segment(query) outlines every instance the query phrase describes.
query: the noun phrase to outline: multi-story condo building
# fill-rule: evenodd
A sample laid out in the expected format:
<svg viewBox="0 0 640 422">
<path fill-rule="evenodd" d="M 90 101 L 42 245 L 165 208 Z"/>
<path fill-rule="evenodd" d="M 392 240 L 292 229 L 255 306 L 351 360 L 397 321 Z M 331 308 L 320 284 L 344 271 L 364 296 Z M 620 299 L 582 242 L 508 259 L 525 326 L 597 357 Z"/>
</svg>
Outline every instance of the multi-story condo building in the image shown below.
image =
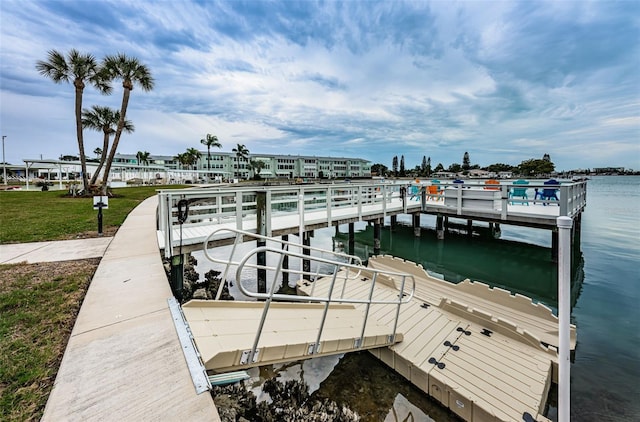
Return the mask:
<svg viewBox="0 0 640 422">
<path fill-rule="evenodd" d="M 239 157 L 235 154 L 216 151 L 211 153 L 210 160 L 206 152 L 201 151 L 202 155 L 193 166 L 182 166 L 174 157 L 168 156 L 151 155 L 147 164 L 155 167 L 160 166 L 175 170 L 189 170 L 197 172 L 202 178 L 243 179 L 250 179 L 256 174 L 265 179 L 278 178 L 371 178 L 371 163 L 367 160 L 356 158 L 305 156 L 261 154 L 252 154 L 247 158 Z M 139 165 L 136 155 L 130 154 L 116 154 L 114 163 L 124 164 Z"/>
<path fill-rule="evenodd" d="M 211 154 L 210 161 L 205 151 L 202 154 L 195 164 L 187 166 L 180 164 L 174 156 L 151 155 L 146 162 L 139 162 L 135 154 L 116 154 L 108 179 L 111 185 L 124 184 L 135 180 L 142 183 L 192 183 L 251 179 L 258 173 L 262 179 L 332 179 L 371 178 L 371 163 L 365 159 L 305 156 L 253 154 L 248 158 L 239 158 L 233 153 L 216 152 Z M 7 165 L 8 179 L 18 182 L 37 179 L 58 180 L 77 180 L 81 178 L 81 167 L 79 161 L 47 159 L 24 159 L 25 166 Z M 96 160 L 88 160 L 87 165 L 87 173 L 90 178 L 97 169 L 98 164 Z"/>
</svg>

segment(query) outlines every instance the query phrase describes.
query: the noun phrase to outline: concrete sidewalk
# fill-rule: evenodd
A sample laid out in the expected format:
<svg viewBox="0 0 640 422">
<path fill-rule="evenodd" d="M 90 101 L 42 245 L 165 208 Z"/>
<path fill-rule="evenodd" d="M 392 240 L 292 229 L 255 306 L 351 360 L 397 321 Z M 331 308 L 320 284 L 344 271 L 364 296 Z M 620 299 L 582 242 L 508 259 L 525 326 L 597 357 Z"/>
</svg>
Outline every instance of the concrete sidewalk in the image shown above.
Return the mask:
<svg viewBox="0 0 640 422">
<path fill-rule="evenodd" d="M 109 244 L 92 280 L 77 318 L 41 421 L 220 421 L 210 393 L 197 394 L 178 338 L 167 300 L 172 295 L 159 252 L 155 225 L 156 219 L 157 195 L 144 201 L 131 212 Z"/>
<path fill-rule="evenodd" d="M 31 263 L 44 262 L 54 262 L 83 259 L 102 257 L 114 237 L 98 237 L 100 238 L 77 239 L 71 240 L 8 244 L 0 245 L 0 264 L 13 264 L 21 262 Z"/>
</svg>

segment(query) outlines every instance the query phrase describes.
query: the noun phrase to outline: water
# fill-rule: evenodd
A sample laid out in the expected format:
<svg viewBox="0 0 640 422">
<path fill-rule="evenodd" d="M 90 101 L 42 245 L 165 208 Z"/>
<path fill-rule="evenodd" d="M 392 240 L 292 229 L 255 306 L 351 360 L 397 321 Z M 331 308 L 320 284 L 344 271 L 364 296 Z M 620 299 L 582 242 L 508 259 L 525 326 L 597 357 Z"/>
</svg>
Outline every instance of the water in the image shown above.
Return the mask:
<svg viewBox="0 0 640 422">
<path fill-rule="evenodd" d="M 571 412 L 573 421 L 638 421 L 640 415 L 640 271 L 640 177 L 593 177 L 588 183 L 587 208 L 583 214 L 580 249 L 573 250 L 572 287 L 572 321 L 578 328 L 578 342 L 571 370 Z M 436 220 L 430 216 L 422 216 L 423 232 L 421 238 L 414 238 L 409 218 L 398 218 L 400 225 L 392 231 L 387 227 L 382 230 L 381 252 L 401 257 L 421 264 L 430 271 L 454 283 L 469 278 L 524 294 L 555 309 L 557 305 L 557 266 L 551 260 L 551 235 L 549 231 L 502 225 L 501 239 L 494 239 L 486 233 L 470 238 L 462 233 L 448 233 L 444 241 L 437 241 L 433 229 Z M 316 396 L 345 401 L 367 420 L 402 420 L 410 413 L 416 420 L 457 421 L 436 402 L 430 399 L 366 352 L 338 358 L 321 358 L 269 369 L 283 379 L 304 379 Z M 373 231 L 364 222 L 356 225 L 355 253 L 364 260 L 373 252 Z M 311 246 L 331 249 L 336 240 L 348 244 L 346 234 L 339 234 L 336 239 L 334 229 L 316 231 Z M 256 391 L 266 369 L 253 370 Z M 209 268 L 203 256 L 196 253 L 201 274 Z M 548 416 L 555 420 L 553 396 Z"/>
</svg>

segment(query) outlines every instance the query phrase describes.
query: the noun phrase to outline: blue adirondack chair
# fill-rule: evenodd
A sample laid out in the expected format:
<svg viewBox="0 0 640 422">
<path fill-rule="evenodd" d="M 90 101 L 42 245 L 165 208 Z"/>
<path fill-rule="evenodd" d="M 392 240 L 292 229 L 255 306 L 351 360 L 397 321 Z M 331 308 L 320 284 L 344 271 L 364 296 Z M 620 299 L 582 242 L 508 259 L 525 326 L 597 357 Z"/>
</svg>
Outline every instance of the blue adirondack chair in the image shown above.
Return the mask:
<svg viewBox="0 0 640 422">
<path fill-rule="evenodd" d="M 414 200 L 419 201 L 420 201 L 420 186 L 416 185 L 412 185 L 410 189 L 410 200 L 416 199 Z"/>
<path fill-rule="evenodd" d="M 543 200 L 552 200 L 559 201 L 557 193 L 560 189 L 550 187 L 542 189 L 541 198 Z M 551 185 L 556 186 L 560 184 L 557 180 L 551 179 L 543 183 L 546 185 Z M 543 202 L 543 205 L 546 205 L 550 202 Z"/>
<path fill-rule="evenodd" d="M 527 193 L 528 187 L 522 187 L 523 185 L 527 185 L 530 183 L 525 180 L 520 179 L 513 182 L 514 187 L 509 189 L 509 196 L 512 200 L 508 203 L 513 204 L 517 203 L 529 205 L 528 201 L 528 197 Z M 522 198 L 522 201 L 514 201 L 513 198 Z"/>
</svg>

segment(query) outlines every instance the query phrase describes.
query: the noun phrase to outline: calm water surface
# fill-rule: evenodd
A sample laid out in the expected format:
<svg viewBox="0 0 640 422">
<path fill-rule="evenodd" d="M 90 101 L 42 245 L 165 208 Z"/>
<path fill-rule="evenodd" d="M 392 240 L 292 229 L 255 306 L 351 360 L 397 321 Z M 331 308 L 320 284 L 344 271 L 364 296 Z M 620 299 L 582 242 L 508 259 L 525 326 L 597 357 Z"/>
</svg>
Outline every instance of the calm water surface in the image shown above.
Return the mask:
<svg viewBox="0 0 640 422">
<path fill-rule="evenodd" d="M 571 370 L 571 419 L 578 421 L 640 421 L 640 333 L 637 326 L 640 321 L 640 177 L 593 177 L 588 183 L 587 207 L 583 215 L 580 248 L 573 251 L 572 286 L 572 321 L 578 328 L 578 342 Z M 393 230 L 386 226 L 382 232 L 381 253 L 395 255 L 421 264 L 430 271 L 454 283 L 469 278 L 524 294 L 557 309 L 557 265 L 551 262 L 551 235 L 549 231 L 523 228 L 503 225 L 500 239 L 492 239 L 480 224 L 477 235 L 471 239 L 462 232 L 448 232 L 444 241 L 436 241 L 434 229 L 435 217 L 422 216 L 423 233 L 420 238 L 414 238 L 410 218 L 398 218 L 400 225 Z M 268 367 L 252 370 L 254 392 L 260 397 L 259 385 L 268 377 L 304 380 L 316 396 L 345 402 L 368 421 L 388 421 L 403 420 L 410 413 L 415 420 L 457 421 L 436 402 L 429 399 L 409 383 L 366 353 L 316 359 L 275 367 Z M 356 225 L 355 254 L 366 260 L 373 251 L 373 230 L 363 222 Z M 347 244 L 346 233 L 335 234 L 335 229 L 317 230 L 312 240 L 312 246 L 330 249 L 339 242 Z M 203 273 L 212 268 L 201 253 L 197 253 L 199 272 Z M 551 397 L 548 416 L 555 420 L 555 397 Z M 216 255 L 224 256 L 225 248 L 220 248 Z"/>
</svg>

